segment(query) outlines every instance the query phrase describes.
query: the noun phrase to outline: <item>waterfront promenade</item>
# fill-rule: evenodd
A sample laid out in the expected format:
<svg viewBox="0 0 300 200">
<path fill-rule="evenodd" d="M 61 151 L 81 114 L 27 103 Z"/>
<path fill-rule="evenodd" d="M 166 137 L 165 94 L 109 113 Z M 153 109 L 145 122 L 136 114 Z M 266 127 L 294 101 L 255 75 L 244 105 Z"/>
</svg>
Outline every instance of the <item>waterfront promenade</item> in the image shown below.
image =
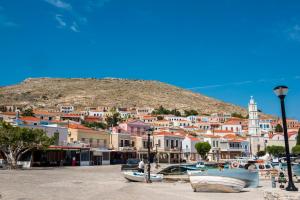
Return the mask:
<svg viewBox="0 0 300 200">
<path fill-rule="evenodd" d="M 11 171 L 5 170 L 0 170 L 0 189 L 1 199 L 24 200 L 92 200 L 96 199 L 107 200 L 130 200 L 134 199 L 153 200 L 182 200 L 180 199 L 193 200 L 203 199 L 210 200 L 239 199 L 248 200 L 263 199 L 264 195 L 262 191 L 271 187 L 270 181 L 261 181 L 261 187 L 256 189 L 246 189 L 241 193 L 223 194 L 225 193 L 194 193 L 189 183 L 155 183 L 151 184 L 137 183 L 130 183 L 125 180 L 121 174 L 119 165 L 114 166 L 83 167 L 53 168 L 49 168 L 26 170 Z M 297 186 L 300 187 L 299 183 Z"/>
</svg>

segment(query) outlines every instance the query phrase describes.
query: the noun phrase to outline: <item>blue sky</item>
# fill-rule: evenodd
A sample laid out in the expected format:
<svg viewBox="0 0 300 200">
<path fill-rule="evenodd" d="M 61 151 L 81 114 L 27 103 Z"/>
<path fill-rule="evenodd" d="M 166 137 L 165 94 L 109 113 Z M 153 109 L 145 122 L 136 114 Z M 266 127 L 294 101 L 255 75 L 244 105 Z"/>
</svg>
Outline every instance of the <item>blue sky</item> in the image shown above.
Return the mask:
<svg viewBox="0 0 300 200">
<path fill-rule="evenodd" d="M 287 2 L 278 0 L 234 0 L 99 0 L 0 0 L 0 58 L 1 74 L 0 85 L 8 85 L 17 83 L 28 77 L 113 77 L 158 80 L 196 91 L 206 95 L 246 107 L 249 99 L 252 94 L 258 102 L 260 109 L 267 113 L 279 114 L 279 103 L 271 89 L 278 84 L 284 84 L 289 86 L 290 90 L 287 100 L 287 108 L 288 116 L 300 119 L 300 2 L 296 0 Z"/>
</svg>

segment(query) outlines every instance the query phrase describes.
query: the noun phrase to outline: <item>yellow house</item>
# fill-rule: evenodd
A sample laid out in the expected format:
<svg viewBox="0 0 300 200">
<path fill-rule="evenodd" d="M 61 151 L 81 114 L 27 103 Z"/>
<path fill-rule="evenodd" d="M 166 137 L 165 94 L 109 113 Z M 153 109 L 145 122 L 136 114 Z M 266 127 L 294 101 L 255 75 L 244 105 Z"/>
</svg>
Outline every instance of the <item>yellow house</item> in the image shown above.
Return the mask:
<svg viewBox="0 0 300 200">
<path fill-rule="evenodd" d="M 74 143 L 78 142 L 79 143 L 83 143 L 88 145 L 93 148 L 103 148 L 107 149 L 110 143 L 110 138 L 109 133 L 103 130 L 95 130 L 84 126 L 79 124 L 70 124 L 68 127 L 68 133 L 69 131 L 68 138 L 68 142 L 70 143 Z"/>
</svg>

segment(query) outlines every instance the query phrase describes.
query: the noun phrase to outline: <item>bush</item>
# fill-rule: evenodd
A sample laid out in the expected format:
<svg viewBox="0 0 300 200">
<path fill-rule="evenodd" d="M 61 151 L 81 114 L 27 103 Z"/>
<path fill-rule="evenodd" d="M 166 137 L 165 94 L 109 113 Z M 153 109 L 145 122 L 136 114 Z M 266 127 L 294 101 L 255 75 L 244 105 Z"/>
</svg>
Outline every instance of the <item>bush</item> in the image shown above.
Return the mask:
<svg viewBox="0 0 300 200">
<path fill-rule="evenodd" d="M 258 151 L 256 155 L 257 157 L 261 157 L 266 155 L 266 152 L 264 151 Z"/>
<path fill-rule="evenodd" d="M 297 145 L 293 147 L 292 150 L 293 155 L 294 154 L 298 154 L 299 156 L 300 152 L 300 145 Z"/>
</svg>

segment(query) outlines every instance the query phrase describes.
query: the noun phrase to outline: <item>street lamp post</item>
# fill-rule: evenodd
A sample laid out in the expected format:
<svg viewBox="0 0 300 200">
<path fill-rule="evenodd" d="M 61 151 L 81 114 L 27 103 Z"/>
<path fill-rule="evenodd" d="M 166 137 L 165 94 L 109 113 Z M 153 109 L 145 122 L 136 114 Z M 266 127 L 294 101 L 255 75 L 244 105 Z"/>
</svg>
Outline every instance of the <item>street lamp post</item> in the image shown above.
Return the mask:
<svg viewBox="0 0 300 200">
<path fill-rule="evenodd" d="M 274 88 L 274 93 L 279 97 L 281 105 L 282 118 L 284 134 L 285 145 L 286 157 L 287 162 L 288 178 L 289 180 L 288 185 L 286 189 L 288 191 L 298 191 L 298 188 L 296 188 L 293 182 L 290 157 L 289 147 L 288 136 L 286 118 L 285 105 L 284 101 L 285 97 L 286 96 L 288 91 L 288 87 L 284 86 L 278 86 Z"/>
<path fill-rule="evenodd" d="M 155 151 L 156 161 L 155 159 L 156 163 L 155 167 L 157 170 L 158 166 L 158 150 L 157 149 L 159 144 L 155 144 Z"/>
<path fill-rule="evenodd" d="M 151 147 L 150 142 L 150 136 L 153 130 L 151 128 L 147 130 L 148 142 L 147 140 L 148 154 L 148 163 L 147 172 L 148 176 L 147 174 L 147 178 L 146 182 L 148 183 L 151 183 L 151 179 L 150 175 L 151 167 L 150 160 L 151 162 L 150 157 L 150 145 Z"/>
</svg>

